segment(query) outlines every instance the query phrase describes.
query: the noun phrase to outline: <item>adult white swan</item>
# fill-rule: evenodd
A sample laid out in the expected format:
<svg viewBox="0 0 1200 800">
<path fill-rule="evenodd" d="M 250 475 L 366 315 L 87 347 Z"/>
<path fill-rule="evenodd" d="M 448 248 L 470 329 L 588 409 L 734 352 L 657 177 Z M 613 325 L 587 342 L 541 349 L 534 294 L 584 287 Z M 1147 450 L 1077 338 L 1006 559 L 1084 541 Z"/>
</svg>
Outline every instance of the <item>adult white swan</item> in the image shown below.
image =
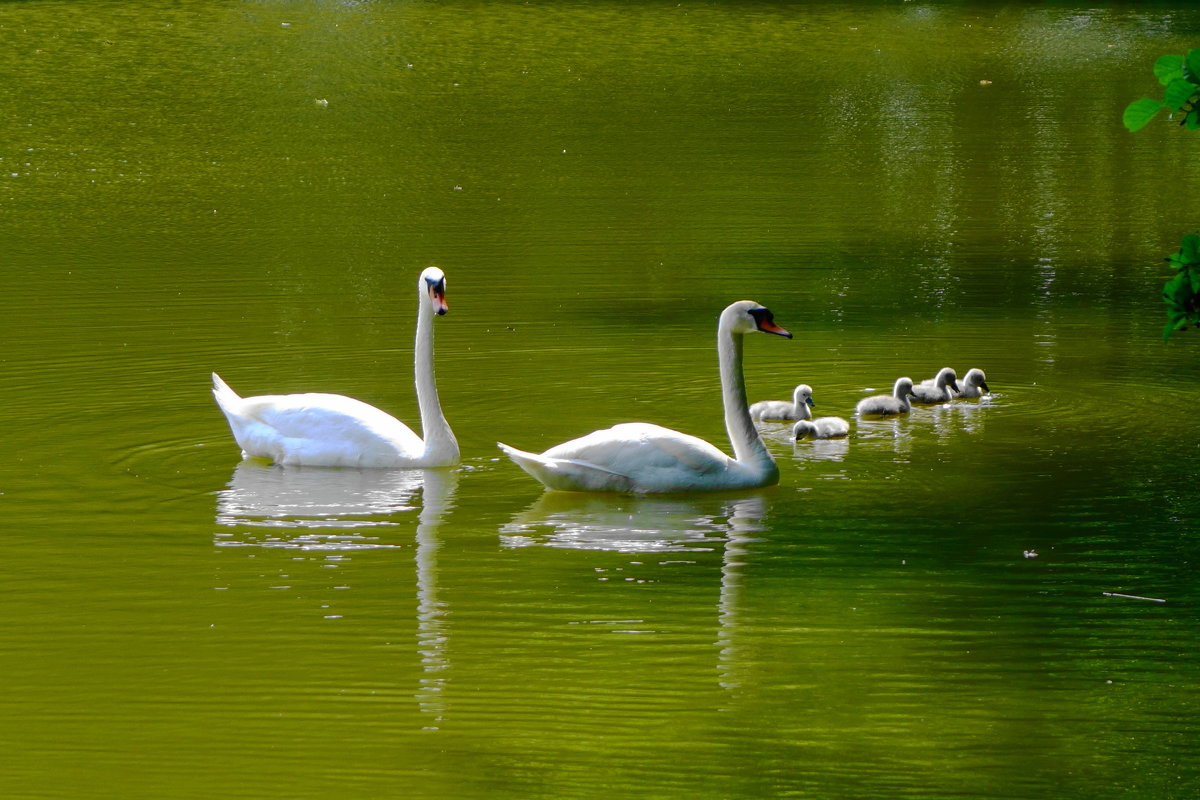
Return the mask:
<svg viewBox="0 0 1200 800">
<path fill-rule="evenodd" d="M 791 338 L 791 333 L 775 324 L 771 311 L 752 301 L 738 301 L 725 308 L 718 319 L 717 344 L 726 429 L 736 457 L 731 458 L 707 441 L 647 422 L 621 424 L 558 445 L 540 454 L 528 453 L 498 442 L 500 449 L 527 472 L 550 489 L 570 491 L 602 491 L 653 493 L 740 489 L 776 484 L 780 473 L 750 418 L 742 369 L 743 334 L 762 331 Z"/>
<path fill-rule="evenodd" d="M 769 400 L 756 402 L 749 407 L 751 418 L 756 421 L 774 421 L 781 420 L 790 421 L 811 419 L 812 415 L 810 407 L 814 406 L 811 387 L 806 384 L 801 384 L 795 387 L 792 401 Z"/>
<path fill-rule="evenodd" d="M 440 408 L 434 377 L 433 318 L 447 313 L 444 272 L 434 266 L 423 271 L 418 282 L 419 299 L 414 357 L 416 390 L 424 440 L 398 419 L 371 405 L 343 395 L 316 393 L 240 397 L 214 373 L 214 395 L 245 457 L 268 457 L 278 464 L 332 467 L 417 468 L 448 466 L 459 464 L 459 446 Z"/>
</svg>

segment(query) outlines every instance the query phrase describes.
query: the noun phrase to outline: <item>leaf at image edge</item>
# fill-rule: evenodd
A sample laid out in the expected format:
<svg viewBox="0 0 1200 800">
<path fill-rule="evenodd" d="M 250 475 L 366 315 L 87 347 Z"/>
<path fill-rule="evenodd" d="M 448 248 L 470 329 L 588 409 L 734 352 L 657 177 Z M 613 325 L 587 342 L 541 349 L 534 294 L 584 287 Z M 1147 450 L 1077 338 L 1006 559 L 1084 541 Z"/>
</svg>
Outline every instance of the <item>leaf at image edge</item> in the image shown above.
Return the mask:
<svg viewBox="0 0 1200 800">
<path fill-rule="evenodd" d="M 1194 233 L 1188 233 L 1182 239 L 1179 253 L 1183 265 L 1195 265 L 1200 264 L 1200 234 Z"/>
<path fill-rule="evenodd" d="M 1193 82 L 1200 78 L 1200 49 L 1191 49 L 1186 55 L 1183 66 L 1183 77 Z"/>
<path fill-rule="evenodd" d="M 1164 90 L 1163 104 L 1174 110 L 1180 110 L 1188 103 L 1190 98 L 1200 90 L 1196 85 L 1182 78 L 1176 78 L 1171 81 Z"/>
</svg>

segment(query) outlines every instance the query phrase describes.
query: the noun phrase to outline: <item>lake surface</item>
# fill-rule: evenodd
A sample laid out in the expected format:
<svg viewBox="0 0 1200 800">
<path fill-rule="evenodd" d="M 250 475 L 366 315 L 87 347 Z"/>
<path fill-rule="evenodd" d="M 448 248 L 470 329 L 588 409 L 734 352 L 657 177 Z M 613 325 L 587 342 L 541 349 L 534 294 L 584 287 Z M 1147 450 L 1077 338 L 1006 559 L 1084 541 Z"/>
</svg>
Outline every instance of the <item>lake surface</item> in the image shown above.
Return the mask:
<svg viewBox="0 0 1200 800">
<path fill-rule="evenodd" d="M 0 4 L 0 323 L 4 430 L 0 458 L 0 747 L 6 755 L 0 794 L 14 798 L 1180 797 L 1200 794 L 1200 589 L 1197 584 L 1199 339 L 1190 331 L 1162 343 L 1164 256 L 1199 225 L 1200 138 L 1165 121 L 1133 136 L 1119 122 L 1128 101 L 1158 92 L 1152 62 L 1200 42 L 1200 12 L 1187 5 L 953 4 L 238 2 L 32 2 Z M 726 446 L 713 348 L 716 314 L 738 298 L 763 302 L 796 338 L 747 337 L 745 376 L 752 399 L 785 399 L 798 382 L 813 385 L 817 413 L 850 416 L 858 398 L 948 366 L 985 368 L 992 396 L 854 425 L 849 440 L 792 444 L 782 423 L 762 427 L 783 475 L 778 487 L 738 494 L 638 498 L 547 493 L 494 448 L 497 440 L 534 451 L 624 420 L 654 421 Z M 450 313 L 436 322 L 439 391 L 464 455 L 460 469 L 423 471 L 283 469 L 243 461 L 209 392 L 213 370 L 244 394 L 323 390 L 353 395 L 417 423 L 411 368 L 415 277 L 430 263 L 447 271 Z"/>
</svg>

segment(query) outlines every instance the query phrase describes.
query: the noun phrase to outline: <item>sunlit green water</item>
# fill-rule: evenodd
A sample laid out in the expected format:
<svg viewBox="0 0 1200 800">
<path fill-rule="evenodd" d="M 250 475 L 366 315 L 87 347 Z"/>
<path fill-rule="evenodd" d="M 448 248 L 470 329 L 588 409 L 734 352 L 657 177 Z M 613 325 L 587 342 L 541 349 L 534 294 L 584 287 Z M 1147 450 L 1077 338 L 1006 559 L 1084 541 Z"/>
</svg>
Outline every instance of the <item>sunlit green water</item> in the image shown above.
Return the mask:
<svg viewBox="0 0 1200 800">
<path fill-rule="evenodd" d="M 0 5 L 0 332 L 5 427 L 0 455 L 0 667 L 4 797 L 1187 797 L 1199 792 L 1195 405 L 1200 346 L 1189 333 L 1161 344 L 1161 259 L 1196 222 L 1196 137 L 1165 124 L 1131 137 L 1119 125 L 1124 104 L 1153 90 L 1153 58 L 1196 45 L 1200 15 L 1187 7 L 704 4 L 138 3 L 21 2 Z M 713 342 L 716 313 L 742 297 L 766 303 L 796 340 L 748 339 L 746 377 L 753 399 L 784 398 L 799 381 L 814 386 L 818 413 L 848 415 L 863 393 L 949 366 L 986 368 L 994 397 L 856 427 L 849 441 L 791 445 L 783 425 L 764 431 L 783 472 L 780 486 L 743 495 L 647 499 L 546 494 L 495 450 L 497 439 L 535 450 L 622 420 L 655 421 L 724 444 Z M 339 391 L 417 420 L 411 380 L 412 282 L 429 262 L 447 270 L 451 313 L 436 323 L 440 395 L 465 455 L 462 469 L 429 473 L 283 470 L 242 462 L 208 390 L 214 369 L 241 392 Z M 1104 596 L 1105 591 L 1165 598 L 1165 605 Z"/>
</svg>

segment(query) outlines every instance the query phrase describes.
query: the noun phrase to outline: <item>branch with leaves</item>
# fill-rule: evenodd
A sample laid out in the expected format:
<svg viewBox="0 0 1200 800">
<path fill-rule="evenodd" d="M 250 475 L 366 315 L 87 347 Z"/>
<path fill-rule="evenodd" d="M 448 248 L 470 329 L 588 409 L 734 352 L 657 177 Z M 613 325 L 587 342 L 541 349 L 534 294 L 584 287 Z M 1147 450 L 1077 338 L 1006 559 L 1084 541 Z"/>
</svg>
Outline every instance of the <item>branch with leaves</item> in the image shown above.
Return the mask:
<svg viewBox="0 0 1200 800">
<path fill-rule="evenodd" d="M 1192 49 L 1186 56 L 1166 55 L 1159 58 L 1154 67 L 1154 72 L 1164 89 L 1163 100 L 1144 98 L 1135 101 L 1126 107 L 1123 116 L 1124 126 L 1133 133 L 1142 129 L 1161 111 L 1184 112 L 1178 123 L 1192 130 L 1200 129 L 1200 49 Z"/>
<path fill-rule="evenodd" d="M 1178 124 L 1192 130 L 1200 130 L 1200 49 L 1192 49 L 1185 56 L 1165 55 L 1158 59 L 1154 66 L 1154 73 L 1164 88 L 1162 100 L 1147 98 L 1137 100 L 1127 106 L 1123 115 L 1123 122 L 1128 131 L 1135 132 L 1145 127 L 1163 110 L 1182 113 Z M 1163 295 L 1167 308 L 1168 321 L 1164 329 L 1164 340 L 1168 340 L 1172 332 L 1200 325 L 1200 234 L 1192 233 L 1184 237 L 1179 251 L 1166 259 L 1176 270 L 1175 276 L 1164 285 Z"/>
</svg>

